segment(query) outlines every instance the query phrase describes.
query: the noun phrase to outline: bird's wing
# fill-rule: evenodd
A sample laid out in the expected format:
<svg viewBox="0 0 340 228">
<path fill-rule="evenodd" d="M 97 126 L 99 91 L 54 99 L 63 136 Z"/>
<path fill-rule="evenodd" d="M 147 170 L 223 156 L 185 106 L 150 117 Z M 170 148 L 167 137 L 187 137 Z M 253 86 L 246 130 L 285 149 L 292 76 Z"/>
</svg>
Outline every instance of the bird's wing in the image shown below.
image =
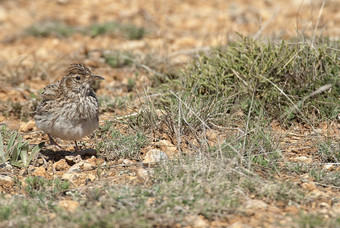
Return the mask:
<svg viewBox="0 0 340 228">
<path fill-rule="evenodd" d="M 45 100 L 51 100 L 56 99 L 58 91 L 59 85 L 59 81 L 53 84 L 47 85 L 44 89 L 41 95 L 44 101 Z"/>
</svg>

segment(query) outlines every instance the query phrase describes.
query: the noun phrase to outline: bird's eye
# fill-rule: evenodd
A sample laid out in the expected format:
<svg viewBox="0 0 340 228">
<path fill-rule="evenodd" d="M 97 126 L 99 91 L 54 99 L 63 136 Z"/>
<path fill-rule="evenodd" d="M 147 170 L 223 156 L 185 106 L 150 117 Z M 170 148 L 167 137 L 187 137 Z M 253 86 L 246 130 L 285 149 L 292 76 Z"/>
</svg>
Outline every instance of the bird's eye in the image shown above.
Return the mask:
<svg viewBox="0 0 340 228">
<path fill-rule="evenodd" d="M 76 76 L 75 79 L 79 81 L 81 78 L 80 76 Z"/>
</svg>

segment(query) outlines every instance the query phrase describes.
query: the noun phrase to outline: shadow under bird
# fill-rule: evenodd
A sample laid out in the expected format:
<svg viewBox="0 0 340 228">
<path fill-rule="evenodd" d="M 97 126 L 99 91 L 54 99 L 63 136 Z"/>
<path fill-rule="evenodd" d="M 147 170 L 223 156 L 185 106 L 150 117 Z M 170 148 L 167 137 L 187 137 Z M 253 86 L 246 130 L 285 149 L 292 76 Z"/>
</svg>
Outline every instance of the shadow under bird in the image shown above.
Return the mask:
<svg viewBox="0 0 340 228">
<path fill-rule="evenodd" d="M 38 106 L 34 117 L 36 126 L 48 135 L 51 144 L 59 146 L 54 140 L 53 137 L 59 138 L 65 140 L 71 140 L 75 141 L 75 148 L 78 152 L 79 148 L 76 141 L 92 133 L 98 126 L 98 119 L 99 111 L 98 100 L 92 86 L 96 80 L 104 80 L 104 78 L 93 74 L 89 68 L 81 64 L 71 64 L 67 70 L 65 75 L 61 80 L 49 85 L 45 87 L 41 95 L 42 97 L 42 101 Z"/>
</svg>

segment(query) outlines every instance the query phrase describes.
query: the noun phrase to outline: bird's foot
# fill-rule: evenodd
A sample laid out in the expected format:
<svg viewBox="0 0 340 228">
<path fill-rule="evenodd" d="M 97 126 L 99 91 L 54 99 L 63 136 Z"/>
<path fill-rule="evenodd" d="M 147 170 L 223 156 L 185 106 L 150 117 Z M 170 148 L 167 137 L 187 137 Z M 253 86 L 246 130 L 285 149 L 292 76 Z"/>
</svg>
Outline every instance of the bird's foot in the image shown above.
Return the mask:
<svg viewBox="0 0 340 228">
<path fill-rule="evenodd" d="M 51 145 L 55 145 L 56 146 L 60 149 L 64 149 L 51 137 L 48 133 L 49 140 Z"/>
<path fill-rule="evenodd" d="M 77 145 L 77 141 L 73 141 L 75 142 L 75 152 L 79 152 L 80 150 L 79 146 Z"/>
</svg>

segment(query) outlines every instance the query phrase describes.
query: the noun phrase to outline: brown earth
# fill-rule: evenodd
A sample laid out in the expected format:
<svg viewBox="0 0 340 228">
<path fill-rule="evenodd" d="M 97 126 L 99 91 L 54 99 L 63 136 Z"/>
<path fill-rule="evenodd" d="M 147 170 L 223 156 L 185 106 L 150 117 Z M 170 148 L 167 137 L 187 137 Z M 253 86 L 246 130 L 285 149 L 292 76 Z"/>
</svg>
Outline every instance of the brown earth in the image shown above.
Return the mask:
<svg viewBox="0 0 340 228">
<path fill-rule="evenodd" d="M 96 74 L 104 76 L 106 80 L 97 91 L 97 95 L 112 98 L 129 94 L 141 94 L 150 84 L 148 71 L 139 71 L 135 90 L 128 92 L 128 78 L 135 78 L 135 70 L 130 68 L 112 68 L 102 59 L 102 53 L 106 50 L 129 51 L 143 58 L 148 55 L 167 60 L 169 65 L 180 66 L 188 61 L 194 53 L 207 47 L 221 45 L 237 38 L 237 33 L 257 38 L 284 39 L 295 38 L 302 34 L 311 35 L 323 35 L 335 40 L 340 38 L 340 1 L 328 1 L 321 13 L 322 1 L 274 0 L 249 1 L 245 0 L 225 1 L 221 0 L 205 1 L 200 0 L 174 1 L 151 0 L 147 1 L 113 1 L 107 0 L 97 1 L 55 0 L 51 1 L 43 0 L 28 1 L 20 0 L 1 0 L 0 5 L 0 81 L 0 125 L 6 124 L 10 129 L 18 129 L 25 139 L 34 145 L 48 138 L 37 130 L 32 120 L 31 107 L 31 94 L 38 95 L 44 86 L 59 79 L 68 63 L 81 62 L 90 66 Z M 101 180 L 106 179 L 113 183 L 138 185 L 143 184 L 148 176 L 147 169 L 134 160 L 124 159 L 108 162 L 96 157 L 95 151 L 85 149 L 81 154 L 73 153 L 73 147 L 69 146 L 58 154 L 54 153 L 54 148 L 44 150 L 41 157 L 26 170 L 2 168 L 0 171 L 18 177 L 21 181 L 29 175 L 44 177 L 48 179 L 62 178 L 70 181 L 73 188 L 81 188 L 85 190 L 94 183 L 99 184 L 104 182 L 97 182 L 96 168 L 106 163 L 109 169 L 103 170 Z M 74 34 L 67 38 L 26 36 L 24 31 L 28 26 L 48 20 L 57 20 L 73 26 L 82 26 L 110 21 L 117 21 L 144 27 L 148 33 L 142 40 L 129 40 L 121 36 L 103 35 L 95 37 L 79 34 Z M 294 162 L 310 163 L 318 160 L 312 142 L 316 137 L 310 128 L 300 125 L 287 130 L 274 123 L 272 128 L 284 136 L 281 143 L 287 160 Z M 282 204 L 282 208 L 255 201 L 249 201 L 246 212 L 238 217 L 229 218 L 225 221 L 209 221 L 210 226 L 224 226 L 236 223 L 235 227 L 271 225 L 278 218 L 285 224 L 284 215 L 291 213 L 297 213 L 299 208 Z M 339 189 L 317 185 L 309 177 L 281 175 L 279 179 L 292 179 L 309 192 L 318 196 L 307 210 L 323 213 L 340 213 L 339 207 L 329 206 L 330 199 L 340 197 Z M 101 122 L 134 113 L 138 110 L 137 98 L 136 103 L 127 109 L 119 109 L 103 112 L 100 117 Z M 176 152 L 175 147 L 164 137 L 158 144 L 149 146 L 140 153 L 153 149 L 161 149 L 171 156 Z M 10 180 L 1 180 L 0 190 L 8 194 L 25 193 Z M 320 125 L 319 133 L 339 138 L 340 124 Z M 20 104 L 29 114 L 25 116 L 16 116 L 8 101 Z M 66 199 L 59 202 L 60 206 L 72 211 L 78 206 Z M 328 166 L 324 168 L 340 170 L 339 166 Z M 94 143 L 93 138 L 86 138 L 85 142 Z M 219 136 L 209 135 L 215 139 Z"/>
</svg>

